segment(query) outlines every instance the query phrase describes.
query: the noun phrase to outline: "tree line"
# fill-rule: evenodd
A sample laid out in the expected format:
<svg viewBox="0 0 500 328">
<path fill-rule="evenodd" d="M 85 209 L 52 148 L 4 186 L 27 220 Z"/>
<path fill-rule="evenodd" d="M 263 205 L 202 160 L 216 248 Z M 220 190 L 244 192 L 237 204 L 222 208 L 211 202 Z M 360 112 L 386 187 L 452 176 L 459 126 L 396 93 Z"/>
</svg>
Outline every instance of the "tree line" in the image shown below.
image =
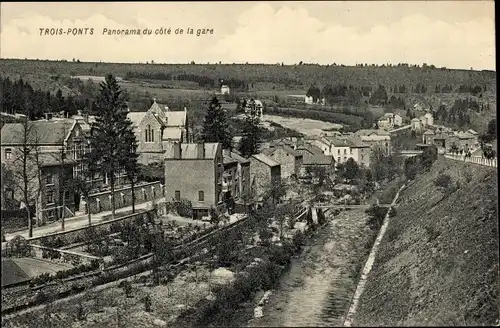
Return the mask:
<svg viewBox="0 0 500 328">
<path fill-rule="evenodd" d="M 54 95 L 48 91 L 44 92 L 40 90 L 34 90 L 30 84 L 22 79 L 12 81 L 7 77 L 0 77 L 2 86 L 1 103 L 0 101 L 1 111 L 12 114 L 19 113 L 25 114 L 32 120 L 43 118 L 45 113 L 52 112 L 63 112 L 68 115 L 75 115 L 79 110 L 84 111 L 92 107 L 92 103 L 87 100 L 71 96 L 64 97 L 60 88 Z"/>
</svg>

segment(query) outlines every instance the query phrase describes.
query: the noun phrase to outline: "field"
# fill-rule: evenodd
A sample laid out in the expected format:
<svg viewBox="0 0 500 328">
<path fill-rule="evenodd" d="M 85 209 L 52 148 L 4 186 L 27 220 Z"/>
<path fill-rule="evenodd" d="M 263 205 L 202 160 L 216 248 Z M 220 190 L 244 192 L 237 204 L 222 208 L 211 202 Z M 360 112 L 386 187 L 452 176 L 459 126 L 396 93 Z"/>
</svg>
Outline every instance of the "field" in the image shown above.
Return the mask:
<svg viewBox="0 0 500 328">
<path fill-rule="evenodd" d="M 353 326 L 451 326 L 493 326 L 499 317 L 498 224 L 497 213 L 498 197 L 497 173 L 495 169 L 438 158 L 429 172 L 421 175 L 401 193 L 396 216 L 392 218 L 382 242 L 364 292 L 361 296 L 358 310 L 354 317 Z M 451 177 L 452 188 L 447 191 L 435 185 L 434 181 L 445 173 Z"/>
<path fill-rule="evenodd" d="M 321 134 L 324 130 L 331 129 L 338 129 L 342 127 L 342 125 L 317 120 L 307 119 L 300 119 L 296 118 L 286 117 L 271 115 L 263 115 L 263 121 L 273 122 L 282 126 L 286 128 L 295 130 L 305 135 L 312 136 L 316 136 Z"/>
</svg>

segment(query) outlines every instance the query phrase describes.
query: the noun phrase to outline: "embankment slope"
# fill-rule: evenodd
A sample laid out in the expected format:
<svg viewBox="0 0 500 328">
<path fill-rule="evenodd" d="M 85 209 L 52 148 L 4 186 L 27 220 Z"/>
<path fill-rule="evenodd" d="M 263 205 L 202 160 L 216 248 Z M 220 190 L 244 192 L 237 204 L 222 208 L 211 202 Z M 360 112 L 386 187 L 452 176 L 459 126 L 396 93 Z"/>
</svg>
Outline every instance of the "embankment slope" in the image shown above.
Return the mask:
<svg viewBox="0 0 500 328">
<path fill-rule="evenodd" d="M 358 310 L 354 317 L 353 326 L 472 325 L 494 325 L 499 316 L 499 262 L 497 204 L 498 187 L 496 169 L 439 158 L 430 171 L 420 176 L 401 193 L 396 215 L 391 220 L 387 231 L 381 243 L 377 258 L 361 298 Z M 446 173 L 458 189 L 445 196 L 445 191 L 434 184 L 435 178 Z"/>
</svg>

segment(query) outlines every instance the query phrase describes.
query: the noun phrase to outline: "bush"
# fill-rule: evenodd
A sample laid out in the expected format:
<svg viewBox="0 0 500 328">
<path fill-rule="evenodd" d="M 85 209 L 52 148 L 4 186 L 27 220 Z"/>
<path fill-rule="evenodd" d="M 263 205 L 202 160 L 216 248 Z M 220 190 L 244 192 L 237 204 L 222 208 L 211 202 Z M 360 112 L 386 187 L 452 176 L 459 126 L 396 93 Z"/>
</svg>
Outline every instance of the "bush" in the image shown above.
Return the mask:
<svg viewBox="0 0 500 328">
<path fill-rule="evenodd" d="M 379 230 L 382 225 L 384 219 L 387 213 L 388 208 L 378 206 L 373 204 L 370 208 L 365 211 L 369 216 L 368 222 L 367 223 L 371 230 Z"/>
<path fill-rule="evenodd" d="M 435 186 L 440 187 L 445 189 L 449 187 L 452 181 L 450 176 L 446 174 L 440 174 L 436 179 L 434 182 Z"/>
<path fill-rule="evenodd" d="M 174 203 L 174 205 L 175 209 L 179 216 L 191 218 L 193 217 L 193 209 L 191 201 L 187 200 L 188 199 L 184 199 L 182 200 Z"/>
<path fill-rule="evenodd" d="M 144 307 L 146 312 L 151 312 L 152 303 L 151 298 L 149 295 L 146 295 L 143 299 Z"/>
</svg>

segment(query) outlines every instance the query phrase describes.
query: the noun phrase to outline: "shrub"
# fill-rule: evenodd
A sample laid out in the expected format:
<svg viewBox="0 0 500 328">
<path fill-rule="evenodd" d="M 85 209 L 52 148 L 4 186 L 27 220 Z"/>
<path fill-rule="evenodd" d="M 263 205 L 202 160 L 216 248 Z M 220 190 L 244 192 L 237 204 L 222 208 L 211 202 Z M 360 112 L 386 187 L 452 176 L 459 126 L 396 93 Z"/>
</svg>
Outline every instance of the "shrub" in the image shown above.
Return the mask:
<svg viewBox="0 0 500 328">
<path fill-rule="evenodd" d="M 132 296 L 132 287 L 129 281 L 127 280 L 123 280 L 119 285 L 123 290 L 125 294 L 126 297 L 128 298 Z"/>
<path fill-rule="evenodd" d="M 184 217 L 192 218 L 193 216 L 193 209 L 191 201 L 187 200 L 188 199 L 184 199 L 179 202 L 175 202 L 174 204 L 176 212 L 181 216 Z"/>
<path fill-rule="evenodd" d="M 452 181 L 450 176 L 446 174 L 440 174 L 436 179 L 434 182 L 435 186 L 440 187 L 445 189 L 449 187 Z"/>
<path fill-rule="evenodd" d="M 151 298 L 149 295 L 147 295 L 143 298 L 143 302 L 145 309 L 146 312 L 151 312 L 152 303 Z"/>
<path fill-rule="evenodd" d="M 373 204 L 370 208 L 365 211 L 369 216 L 368 222 L 367 223 L 371 230 L 378 230 L 382 225 L 384 219 L 387 213 L 388 208 L 378 206 Z"/>
</svg>

